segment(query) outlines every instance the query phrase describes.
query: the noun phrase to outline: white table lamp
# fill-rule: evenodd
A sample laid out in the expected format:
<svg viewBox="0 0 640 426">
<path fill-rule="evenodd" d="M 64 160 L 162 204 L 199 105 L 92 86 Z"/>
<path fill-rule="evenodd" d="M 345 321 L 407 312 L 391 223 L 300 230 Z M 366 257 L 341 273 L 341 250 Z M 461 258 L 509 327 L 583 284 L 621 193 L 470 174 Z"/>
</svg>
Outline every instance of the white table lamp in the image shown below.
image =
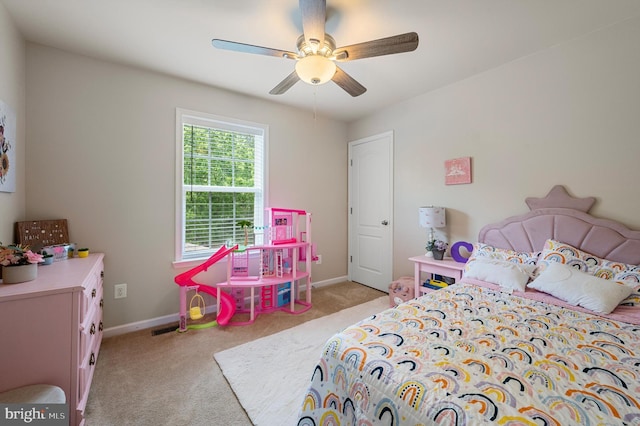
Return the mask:
<svg viewBox="0 0 640 426">
<path fill-rule="evenodd" d="M 430 228 L 429 238 L 428 242 L 434 240 L 434 228 L 442 228 L 446 226 L 445 209 L 444 207 L 437 207 L 430 206 L 426 207 L 419 207 L 419 225 L 424 228 Z M 429 251 L 427 255 L 431 254 Z"/>
</svg>

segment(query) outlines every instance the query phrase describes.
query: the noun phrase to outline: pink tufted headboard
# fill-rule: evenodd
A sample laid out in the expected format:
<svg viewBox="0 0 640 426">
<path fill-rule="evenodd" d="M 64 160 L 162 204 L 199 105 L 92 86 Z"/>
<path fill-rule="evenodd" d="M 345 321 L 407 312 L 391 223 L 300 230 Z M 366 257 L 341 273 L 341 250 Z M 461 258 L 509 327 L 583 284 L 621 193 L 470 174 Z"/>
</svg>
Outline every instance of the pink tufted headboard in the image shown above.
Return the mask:
<svg viewBox="0 0 640 426">
<path fill-rule="evenodd" d="M 562 186 L 555 186 L 546 198 L 534 199 L 527 199 L 527 203 L 533 210 L 525 214 L 511 217 L 497 223 L 487 225 L 480 230 L 478 241 L 492 246 L 520 251 L 532 252 L 542 250 L 545 242 L 549 238 L 566 243 L 602 258 L 635 265 L 640 264 L 640 231 L 635 231 L 616 221 L 594 217 L 587 213 L 595 199 L 575 199 L 568 195 Z"/>
</svg>

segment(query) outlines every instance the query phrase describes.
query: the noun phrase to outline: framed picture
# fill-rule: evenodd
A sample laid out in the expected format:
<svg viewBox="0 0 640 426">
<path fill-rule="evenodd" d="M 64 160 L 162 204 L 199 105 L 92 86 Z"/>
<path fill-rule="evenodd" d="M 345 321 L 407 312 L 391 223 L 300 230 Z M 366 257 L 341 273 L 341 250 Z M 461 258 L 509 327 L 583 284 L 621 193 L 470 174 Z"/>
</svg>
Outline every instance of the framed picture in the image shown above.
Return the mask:
<svg viewBox="0 0 640 426">
<path fill-rule="evenodd" d="M 445 161 L 445 185 L 464 184 L 468 184 L 472 182 L 471 167 L 471 157 L 462 157 Z"/>
<path fill-rule="evenodd" d="M 7 192 L 15 192 L 15 186 L 16 174 L 15 167 L 16 163 L 15 159 L 16 141 L 16 119 L 15 114 L 12 108 L 0 99 L 0 191 Z"/>
</svg>

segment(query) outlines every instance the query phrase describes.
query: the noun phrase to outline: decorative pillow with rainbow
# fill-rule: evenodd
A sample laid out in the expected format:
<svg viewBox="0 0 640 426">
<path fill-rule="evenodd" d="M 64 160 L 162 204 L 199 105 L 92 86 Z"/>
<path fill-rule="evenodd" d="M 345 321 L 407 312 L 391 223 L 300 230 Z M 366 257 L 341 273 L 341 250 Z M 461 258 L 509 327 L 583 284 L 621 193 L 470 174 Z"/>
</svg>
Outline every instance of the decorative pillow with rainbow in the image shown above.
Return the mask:
<svg viewBox="0 0 640 426">
<path fill-rule="evenodd" d="M 565 243 L 550 239 L 545 242 L 545 244 L 537 263 L 538 267 L 536 274 L 537 276 L 546 269 L 551 262 L 556 262 L 566 264 L 576 269 L 596 277 L 621 283 L 632 287 L 636 287 L 640 285 L 640 265 L 629 265 L 622 263 L 600 258 L 592 254 L 585 252 Z"/>
<path fill-rule="evenodd" d="M 510 262 L 524 264 L 536 265 L 540 252 L 520 252 L 508 249 L 498 248 L 484 243 L 476 242 L 470 257 L 466 263 L 467 266 L 476 259 L 481 257 Z"/>
</svg>

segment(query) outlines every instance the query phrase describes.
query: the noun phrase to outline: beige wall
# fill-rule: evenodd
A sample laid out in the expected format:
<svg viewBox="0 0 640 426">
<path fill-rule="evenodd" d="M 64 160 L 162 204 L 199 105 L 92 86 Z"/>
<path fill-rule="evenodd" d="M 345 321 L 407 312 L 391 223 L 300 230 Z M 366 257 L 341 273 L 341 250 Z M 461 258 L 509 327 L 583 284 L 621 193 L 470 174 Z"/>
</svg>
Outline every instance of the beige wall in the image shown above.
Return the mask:
<svg viewBox="0 0 640 426">
<path fill-rule="evenodd" d="M 172 278 L 182 270 L 172 269 L 175 233 L 175 108 L 180 107 L 269 125 L 270 205 L 305 209 L 313 213 L 314 236 L 324 263 L 313 267 L 314 281 L 323 281 L 346 275 L 346 124 L 319 117 L 316 123 L 312 112 L 299 110 L 166 76 L 88 58 L 37 45 L 27 44 L 27 98 L 29 165 L 27 207 L 29 219 L 68 218 L 72 241 L 105 254 L 105 323 L 110 327 L 172 314 L 178 311 L 178 289 Z M 113 286 L 119 283 L 128 283 L 128 298 L 115 300 Z M 212 278 L 222 280 L 224 269 L 217 264 Z"/>
<path fill-rule="evenodd" d="M 26 121 L 25 106 L 25 42 L 17 30 L 4 6 L 0 3 L 0 49 L 2 53 L 0 61 L 0 100 L 11 107 L 16 115 L 16 141 L 11 142 L 16 149 L 16 164 L 10 165 L 16 172 L 16 191 L 12 193 L 0 192 L 0 242 L 8 244 L 13 242 L 13 235 L 14 223 L 23 219 L 25 210 L 25 125 Z"/>
<path fill-rule="evenodd" d="M 417 227 L 417 207 L 430 204 L 447 206 L 449 240 L 474 240 L 481 225 L 527 211 L 524 196 L 544 196 L 555 183 L 565 184 L 574 195 L 598 197 L 593 214 L 618 220 L 640 229 L 639 201 L 635 183 L 639 180 L 640 88 L 637 77 L 640 73 L 640 20 L 633 19 L 514 62 L 434 92 L 424 94 L 347 125 L 298 110 L 161 75 L 78 56 L 37 45 L 27 44 L 26 73 L 28 130 L 27 219 L 68 218 L 73 241 L 106 253 L 106 326 L 110 327 L 176 313 L 178 292 L 172 278 L 181 271 L 172 269 L 174 238 L 174 160 L 175 106 L 268 124 L 270 128 L 271 205 L 306 208 L 314 213 L 314 232 L 324 264 L 314 267 L 314 281 L 330 280 L 346 274 L 346 142 L 393 129 L 395 136 L 395 207 L 394 276 L 412 273 L 407 257 L 422 252 L 427 232 Z M 461 156 L 473 156 L 474 181 L 472 185 L 444 186 L 443 161 Z M 0 73 L 0 94 L 24 103 L 13 84 L 23 88 L 22 66 L 17 64 L 12 78 Z M 113 300 L 113 284 L 129 283 L 129 296 L 122 300 Z M 8 229 L 24 215 L 15 212 L 10 219 L 3 216 L 0 230 Z M 21 44 L 14 33 L 13 42 L 1 41 L 3 48 Z M 20 48 L 12 47 L 18 64 L 21 56 Z M 0 7 L 0 20 L 7 18 Z M 308 188 L 301 176 L 308 176 Z M 20 210 L 20 201 L 11 209 Z"/>
<path fill-rule="evenodd" d="M 423 252 L 427 231 L 418 227 L 417 210 L 420 205 L 439 205 L 447 208 L 447 230 L 451 241 L 475 241 L 482 225 L 529 211 L 523 199 L 528 196 L 544 196 L 554 184 L 564 184 L 574 196 L 597 196 L 597 202 L 592 211 L 593 215 L 615 219 L 640 230 L 640 193 L 637 188 L 640 177 L 640 24 L 640 18 L 635 18 L 519 60 L 434 92 L 421 95 L 349 125 L 349 141 L 393 129 L 395 133 L 395 180 L 394 277 L 413 273 L 407 257 Z M 444 164 L 445 159 L 472 156 L 473 183 L 468 185 L 444 186 Z"/>
</svg>

